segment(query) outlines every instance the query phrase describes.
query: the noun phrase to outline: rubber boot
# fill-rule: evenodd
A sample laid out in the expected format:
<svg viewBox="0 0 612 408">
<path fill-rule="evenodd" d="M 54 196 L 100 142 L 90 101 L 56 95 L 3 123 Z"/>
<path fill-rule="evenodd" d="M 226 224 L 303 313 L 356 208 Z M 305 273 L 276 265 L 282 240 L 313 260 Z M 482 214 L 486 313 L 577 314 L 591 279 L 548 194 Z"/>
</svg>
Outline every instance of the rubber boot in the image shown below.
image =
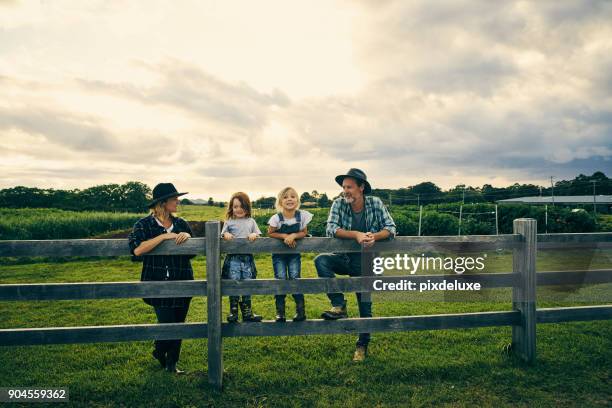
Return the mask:
<svg viewBox="0 0 612 408">
<path fill-rule="evenodd" d="M 239 317 L 238 313 L 238 309 L 239 297 L 237 296 L 231 296 L 229 297 L 230 301 L 230 313 L 227 317 L 227 321 L 231 323 L 233 323 L 237 322 Z"/>
<path fill-rule="evenodd" d="M 251 302 L 250 300 L 246 301 L 243 300 L 243 301 L 239 303 L 242 314 L 242 321 L 245 322 L 259 322 L 262 320 L 262 316 L 254 314 L 252 311 L 251 306 Z"/>
<path fill-rule="evenodd" d="M 302 294 L 297 294 L 293 296 L 296 303 L 296 313 L 293 318 L 293 322 L 297 322 L 306 320 L 305 307 L 305 302 L 304 295 Z"/>
<path fill-rule="evenodd" d="M 285 310 L 285 295 L 275 295 L 276 315 L 276 319 L 275 317 L 276 322 L 284 322 L 286 321 Z"/>
</svg>

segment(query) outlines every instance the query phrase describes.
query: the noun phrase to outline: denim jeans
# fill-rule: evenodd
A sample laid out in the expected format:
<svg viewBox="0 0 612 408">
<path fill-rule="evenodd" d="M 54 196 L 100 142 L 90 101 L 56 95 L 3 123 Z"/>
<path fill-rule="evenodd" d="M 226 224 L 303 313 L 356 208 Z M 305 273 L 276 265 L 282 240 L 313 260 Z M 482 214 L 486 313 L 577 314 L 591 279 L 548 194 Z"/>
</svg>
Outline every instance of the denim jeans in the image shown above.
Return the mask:
<svg viewBox="0 0 612 408">
<path fill-rule="evenodd" d="M 301 254 L 272 254 L 272 260 L 275 279 L 297 279 L 301 277 Z M 296 302 L 303 299 L 303 294 L 293 294 L 293 297 Z M 285 295 L 276 295 L 284 300 Z"/>
<path fill-rule="evenodd" d="M 322 278 L 335 278 L 337 274 L 341 275 L 358 276 L 369 275 L 369 269 L 364 270 L 362 275 L 362 253 L 325 253 L 317 256 L 314 261 L 318 276 Z M 372 317 L 372 305 L 370 293 L 361 293 L 357 292 L 356 295 L 359 308 L 360 317 Z M 331 302 L 332 306 L 342 307 L 346 303 L 343 293 L 328 293 L 327 295 Z M 367 346 L 370 340 L 370 333 L 360 333 L 357 343 L 358 346 Z"/>
<path fill-rule="evenodd" d="M 274 272 L 275 279 L 296 279 L 301 277 L 301 254 L 272 254 L 272 260 Z"/>
<path fill-rule="evenodd" d="M 233 255 L 229 262 L 229 279 L 238 280 L 246 280 L 253 279 L 254 277 L 253 271 L 250 263 L 248 259 L 244 257 Z M 242 301 L 246 303 L 251 301 L 251 295 L 242 295 Z"/>
<path fill-rule="evenodd" d="M 180 323 L 185 322 L 189 307 L 189 301 L 185 307 L 154 307 L 155 312 L 157 317 L 158 323 Z M 172 340 L 155 340 L 154 345 L 155 345 L 155 349 L 163 355 L 166 354 L 167 361 L 175 363 L 178 362 L 180 354 L 182 339 L 174 339 Z"/>
</svg>

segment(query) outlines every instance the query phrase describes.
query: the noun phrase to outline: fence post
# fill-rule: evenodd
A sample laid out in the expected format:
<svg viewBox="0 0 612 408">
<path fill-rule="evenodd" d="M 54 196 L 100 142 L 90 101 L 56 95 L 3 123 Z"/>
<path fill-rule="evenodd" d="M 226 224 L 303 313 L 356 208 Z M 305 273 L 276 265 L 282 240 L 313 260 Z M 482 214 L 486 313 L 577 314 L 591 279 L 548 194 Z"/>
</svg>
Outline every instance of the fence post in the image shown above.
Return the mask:
<svg viewBox="0 0 612 408">
<path fill-rule="evenodd" d="M 520 248 L 513 249 L 513 272 L 518 275 L 518 281 L 513 288 L 513 310 L 518 310 L 521 314 L 520 324 L 512 327 L 512 349 L 515 354 L 524 361 L 530 364 L 535 362 L 536 354 L 536 257 L 537 221 L 533 219 L 522 218 L 513 220 L 513 233 L 522 235 L 522 242 Z"/>
<path fill-rule="evenodd" d="M 221 314 L 222 310 L 221 287 L 220 258 L 220 225 L 219 221 L 208 221 L 205 225 L 206 247 L 207 294 L 207 317 L 208 371 L 208 382 L 220 391 L 222 387 L 223 366 L 222 349 Z"/>
<path fill-rule="evenodd" d="M 419 221 L 418 232 L 418 236 L 421 236 L 422 217 L 422 214 L 423 206 L 419 206 Z"/>
</svg>

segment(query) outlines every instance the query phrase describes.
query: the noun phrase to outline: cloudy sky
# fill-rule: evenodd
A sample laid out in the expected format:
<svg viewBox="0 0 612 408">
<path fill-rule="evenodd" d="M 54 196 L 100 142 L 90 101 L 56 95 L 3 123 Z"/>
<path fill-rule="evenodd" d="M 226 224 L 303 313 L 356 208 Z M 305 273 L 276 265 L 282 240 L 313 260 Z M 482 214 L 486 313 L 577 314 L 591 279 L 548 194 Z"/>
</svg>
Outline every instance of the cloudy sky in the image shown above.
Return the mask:
<svg viewBox="0 0 612 408">
<path fill-rule="evenodd" d="M 232 191 L 243 190 L 255 197 L 274 194 L 285 185 L 337 194 L 333 177 L 352 167 L 364 168 L 375 187 L 394 188 L 432 181 L 445 189 L 459 184 L 504 186 L 516 182 L 541 184 L 599 170 L 612 174 L 612 1 L 569 0 L 565 1 L 318 1 L 34 1 L 0 0 L 0 188 L 18 185 L 59 188 L 77 188 L 136 180 L 152 185 L 161 181 L 171 181 L 194 197 L 225 199 Z"/>
</svg>

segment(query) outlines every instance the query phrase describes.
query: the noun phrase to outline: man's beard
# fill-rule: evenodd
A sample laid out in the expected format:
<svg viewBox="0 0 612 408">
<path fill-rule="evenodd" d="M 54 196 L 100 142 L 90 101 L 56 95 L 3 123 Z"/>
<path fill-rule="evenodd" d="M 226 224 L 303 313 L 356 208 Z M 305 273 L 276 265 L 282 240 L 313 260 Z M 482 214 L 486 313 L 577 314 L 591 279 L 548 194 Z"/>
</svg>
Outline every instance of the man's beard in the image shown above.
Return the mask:
<svg viewBox="0 0 612 408">
<path fill-rule="evenodd" d="M 343 198 L 346 203 L 351 204 L 355 201 L 355 198 L 351 196 L 347 197 L 346 195 L 343 195 Z"/>
</svg>

